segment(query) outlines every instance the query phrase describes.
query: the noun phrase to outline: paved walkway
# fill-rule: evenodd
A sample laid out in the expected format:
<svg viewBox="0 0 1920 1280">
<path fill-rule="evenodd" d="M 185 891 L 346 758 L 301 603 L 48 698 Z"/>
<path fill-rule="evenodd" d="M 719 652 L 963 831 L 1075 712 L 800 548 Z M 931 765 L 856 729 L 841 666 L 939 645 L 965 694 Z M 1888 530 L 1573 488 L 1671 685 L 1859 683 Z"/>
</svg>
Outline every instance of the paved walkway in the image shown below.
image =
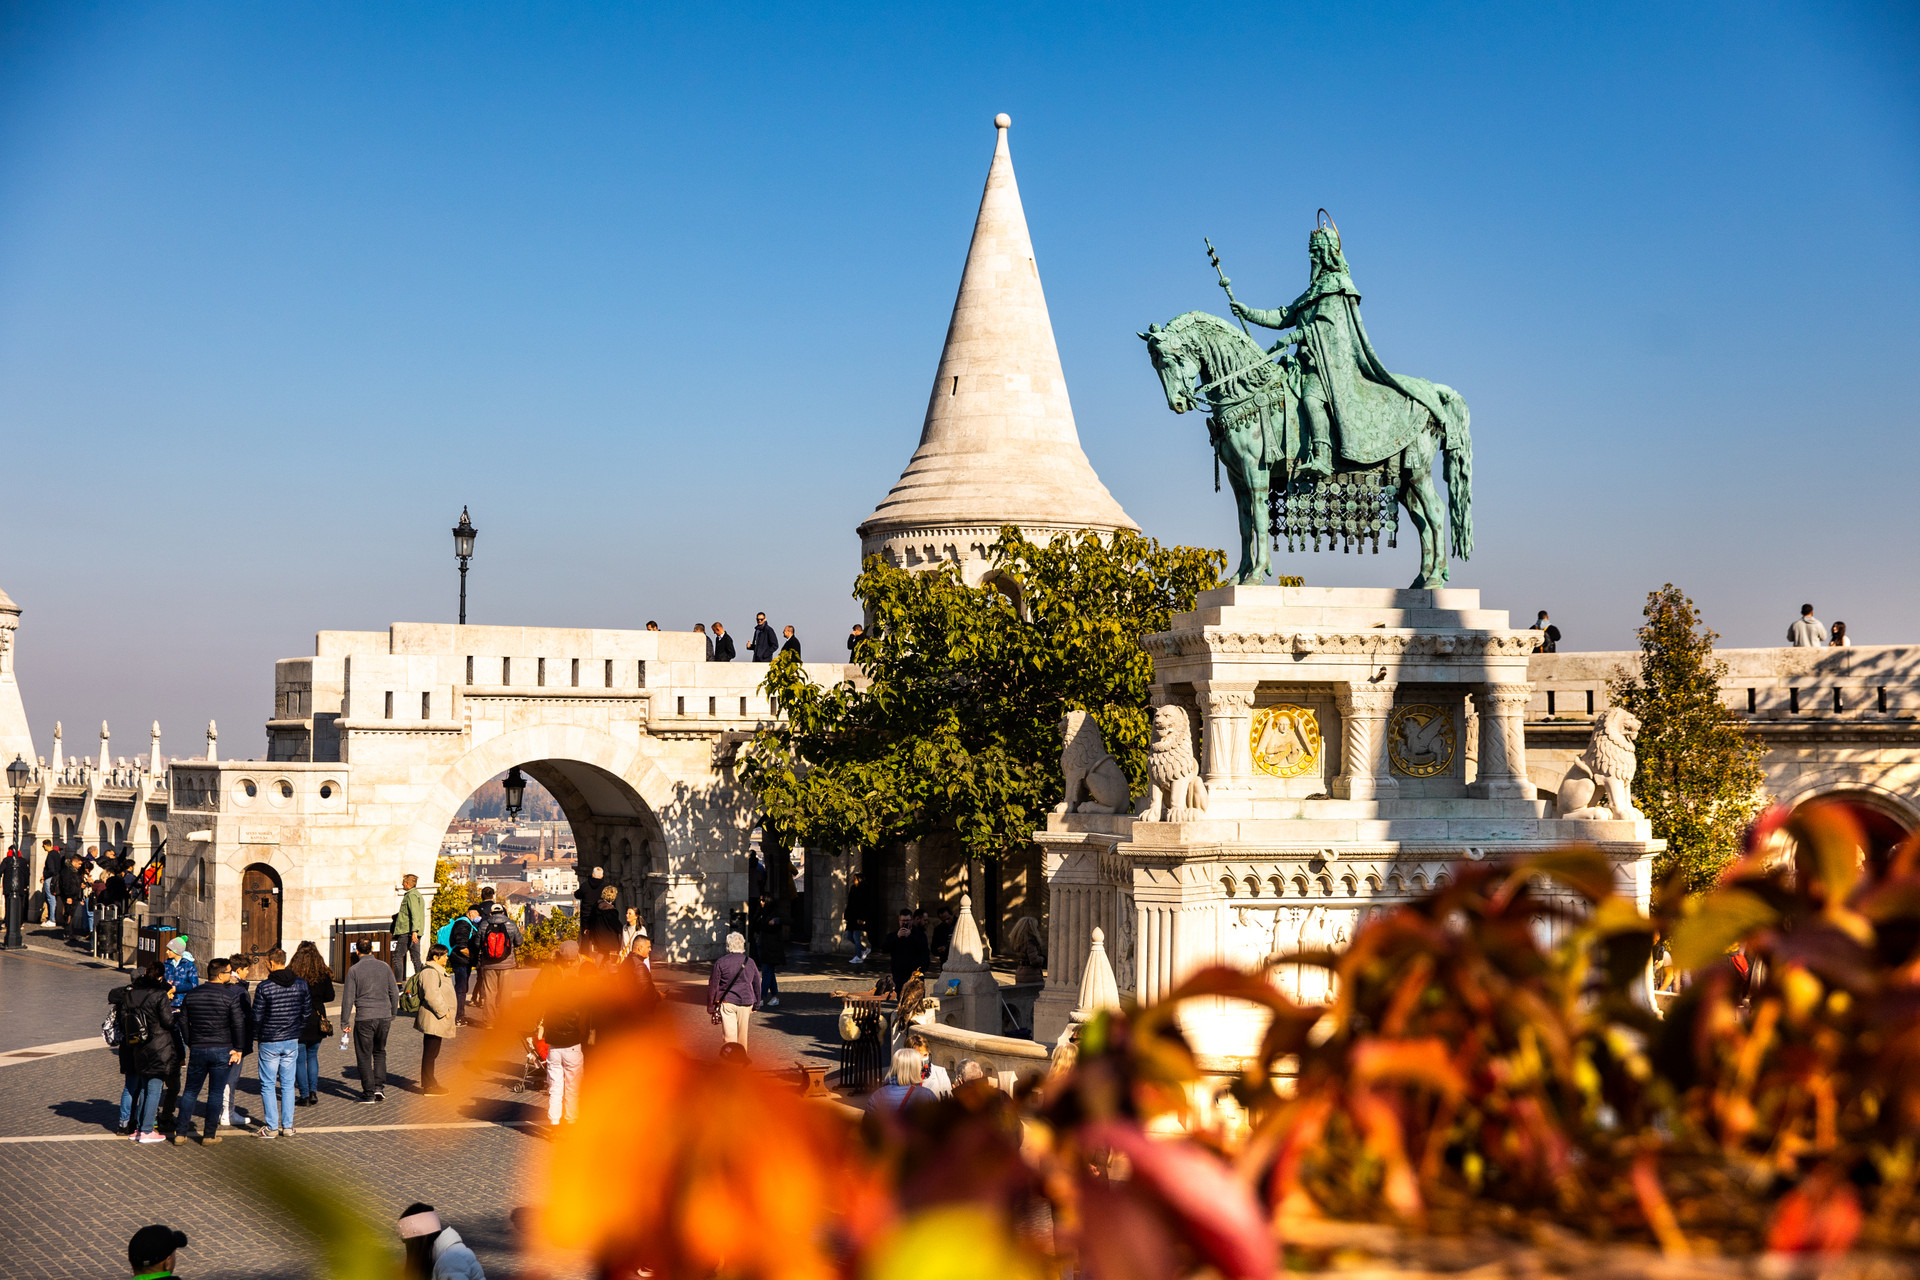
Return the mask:
<svg viewBox="0 0 1920 1280">
<path fill-rule="evenodd" d="M 7 1280 L 61 1280 L 125 1275 L 125 1240 L 141 1225 L 160 1220 L 187 1232 L 192 1242 L 181 1269 L 196 1279 L 318 1276 L 308 1235 L 249 1185 L 258 1161 L 289 1170 L 323 1193 L 340 1196 L 383 1227 L 412 1199 L 432 1202 L 477 1250 L 491 1280 L 515 1274 L 508 1214 L 527 1197 L 542 1154 L 545 1094 L 514 1094 L 515 1062 L 479 1063 L 480 1087 L 469 1097 L 424 1098 L 416 1089 L 421 1039 L 406 1022 L 396 1022 L 390 1043 L 388 1101 L 373 1108 L 356 1104 L 358 1085 L 342 1073 L 353 1061 L 334 1040 L 321 1047 L 321 1104 L 296 1111 L 299 1134 L 293 1141 L 261 1142 L 230 1129 L 222 1146 L 138 1146 L 113 1134 L 122 1083 L 114 1057 L 98 1040 L 108 991 L 128 979 L 42 940 L 27 950 L 0 952 L 0 1051 L 0 1109 L 0 1210 Z M 799 1061 L 831 1064 L 837 1045 L 831 987 L 849 985 L 834 975 L 810 981 L 799 971 L 778 1008 L 757 1014 L 752 1055 L 761 1069 L 784 1069 Z M 660 966 L 655 973 L 696 1054 L 716 1055 L 721 1036 L 704 1015 L 705 971 Z M 255 1059 L 249 1057 L 235 1106 L 254 1118 L 261 1114 Z M 451 1041 L 441 1057 L 447 1065 L 478 1043 L 473 1037 Z"/>
</svg>

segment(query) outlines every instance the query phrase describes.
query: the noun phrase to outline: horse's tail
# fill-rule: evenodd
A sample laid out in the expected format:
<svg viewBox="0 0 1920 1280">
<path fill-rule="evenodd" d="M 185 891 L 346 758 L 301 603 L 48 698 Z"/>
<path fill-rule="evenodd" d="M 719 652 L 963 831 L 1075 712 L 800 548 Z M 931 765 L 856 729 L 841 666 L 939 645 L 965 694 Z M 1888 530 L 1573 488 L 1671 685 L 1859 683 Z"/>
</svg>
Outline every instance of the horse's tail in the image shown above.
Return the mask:
<svg viewBox="0 0 1920 1280">
<path fill-rule="evenodd" d="M 1462 560 L 1469 559 L 1474 544 L 1471 510 L 1472 448 L 1469 425 L 1469 411 L 1465 401 L 1449 388 L 1440 388 L 1444 407 L 1452 412 L 1444 425 L 1445 479 L 1448 488 L 1453 555 Z"/>
</svg>

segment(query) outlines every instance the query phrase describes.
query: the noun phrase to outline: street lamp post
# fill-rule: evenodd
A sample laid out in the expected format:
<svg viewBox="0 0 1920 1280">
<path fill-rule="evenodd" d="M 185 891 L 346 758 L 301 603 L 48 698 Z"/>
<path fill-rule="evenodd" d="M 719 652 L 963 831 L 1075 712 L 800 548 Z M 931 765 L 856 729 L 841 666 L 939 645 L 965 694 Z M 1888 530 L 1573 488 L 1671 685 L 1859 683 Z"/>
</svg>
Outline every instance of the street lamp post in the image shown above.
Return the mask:
<svg viewBox="0 0 1920 1280">
<path fill-rule="evenodd" d="M 12 847 L 17 851 L 20 845 L 20 791 L 24 786 L 31 772 L 31 768 L 18 753 L 15 760 L 7 767 L 6 772 L 11 794 L 13 811 L 12 820 Z"/>
<path fill-rule="evenodd" d="M 466 580 L 469 560 L 473 555 L 477 529 L 471 524 L 467 509 L 464 505 L 459 524 L 452 529 L 459 565 L 460 585 L 458 618 L 461 625 L 466 624 Z"/>
</svg>

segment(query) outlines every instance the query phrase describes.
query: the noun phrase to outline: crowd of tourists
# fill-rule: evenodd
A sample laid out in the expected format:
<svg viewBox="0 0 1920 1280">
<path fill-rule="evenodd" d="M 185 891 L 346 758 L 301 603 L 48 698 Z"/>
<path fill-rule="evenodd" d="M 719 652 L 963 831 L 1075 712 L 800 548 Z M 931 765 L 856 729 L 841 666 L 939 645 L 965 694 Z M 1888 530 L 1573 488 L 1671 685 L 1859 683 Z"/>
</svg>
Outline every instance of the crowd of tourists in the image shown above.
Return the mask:
<svg viewBox="0 0 1920 1280">
<path fill-rule="evenodd" d="M 68 945 L 98 954 L 111 947 L 121 921 L 137 902 L 145 901 L 158 866 L 151 860 L 144 867 L 126 850 L 101 852 L 98 846 L 70 850 L 50 839 L 41 841 L 39 869 L 36 877 L 26 855 L 9 846 L 0 862 L 0 907 L 4 907 L 4 932 L 0 934 L 0 946 L 9 949 L 24 946 L 23 929 L 29 923 L 53 924 Z"/>
<path fill-rule="evenodd" d="M 748 653 L 754 662 L 771 662 L 777 653 L 791 653 L 796 660 L 801 658 L 801 646 L 793 626 L 784 626 L 778 638 L 764 612 L 756 614 L 756 622 L 748 642 Z M 707 661 L 723 662 L 732 661 L 738 656 L 735 641 L 722 622 L 714 621 L 709 632 L 706 624 L 696 623 L 692 629 L 704 637 Z M 648 630 L 658 630 L 657 625 L 649 621 Z"/>
</svg>

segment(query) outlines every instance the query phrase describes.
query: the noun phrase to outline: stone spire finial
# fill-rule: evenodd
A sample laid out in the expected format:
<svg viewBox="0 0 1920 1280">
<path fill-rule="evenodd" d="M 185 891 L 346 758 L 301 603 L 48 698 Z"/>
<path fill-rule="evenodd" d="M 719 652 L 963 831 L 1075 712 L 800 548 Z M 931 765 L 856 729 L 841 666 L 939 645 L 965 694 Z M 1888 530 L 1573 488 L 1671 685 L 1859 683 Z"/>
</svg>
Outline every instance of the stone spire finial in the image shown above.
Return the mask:
<svg viewBox="0 0 1920 1280">
<path fill-rule="evenodd" d="M 1104 930 L 1096 926 L 1091 932 L 1090 950 L 1079 988 L 1077 1005 L 1070 1015 L 1071 1023 L 1085 1023 L 1101 1010 L 1118 1010 L 1121 1006 L 1116 978 L 1104 946 Z"/>
<path fill-rule="evenodd" d="M 975 550 L 994 541 L 1002 524 L 1013 524 L 1040 541 L 1060 531 L 1137 529 L 1100 481 L 1081 447 L 1007 144 L 1010 117 L 996 116 L 996 145 L 917 450 L 894 488 L 859 528 L 863 556 L 880 553 L 907 567 L 957 557 L 969 583 L 977 583 L 988 567 Z"/>
<path fill-rule="evenodd" d="M 100 750 L 98 768 L 103 773 L 110 771 L 112 767 L 112 762 L 109 752 L 110 730 L 107 722 L 103 720 L 100 732 Z"/>
<path fill-rule="evenodd" d="M 209 763 L 217 761 L 217 727 L 216 722 L 210 719 L 207 729 L 207 743 L 206 758 Z"/>
<path fill-rule="evenodd" d="M 53 753 L 50 767 L 52 772 L 57 775 L 64 768 L 64 757 L 62 733 L 62 725 L 60 721 L 56 721 L 53 737 Z"/>
<path fill-rule="evenodd" d="M 986 972 L 989 968 L 985 943 L 971 910 L 971 894 L 963 894 L 958 915 L 949 945 L 948 956 L 942 967 L 942 976 L 964 973 Z"/>
<path fill-rule="evenodd" d="M 150 751 L 148 765 L 149 774 L 157 776 L 163 771 L 163 763 L 161 753 L 161 730 L 157 720 L 152 723 L 150 734 Z"/>
</svg>

